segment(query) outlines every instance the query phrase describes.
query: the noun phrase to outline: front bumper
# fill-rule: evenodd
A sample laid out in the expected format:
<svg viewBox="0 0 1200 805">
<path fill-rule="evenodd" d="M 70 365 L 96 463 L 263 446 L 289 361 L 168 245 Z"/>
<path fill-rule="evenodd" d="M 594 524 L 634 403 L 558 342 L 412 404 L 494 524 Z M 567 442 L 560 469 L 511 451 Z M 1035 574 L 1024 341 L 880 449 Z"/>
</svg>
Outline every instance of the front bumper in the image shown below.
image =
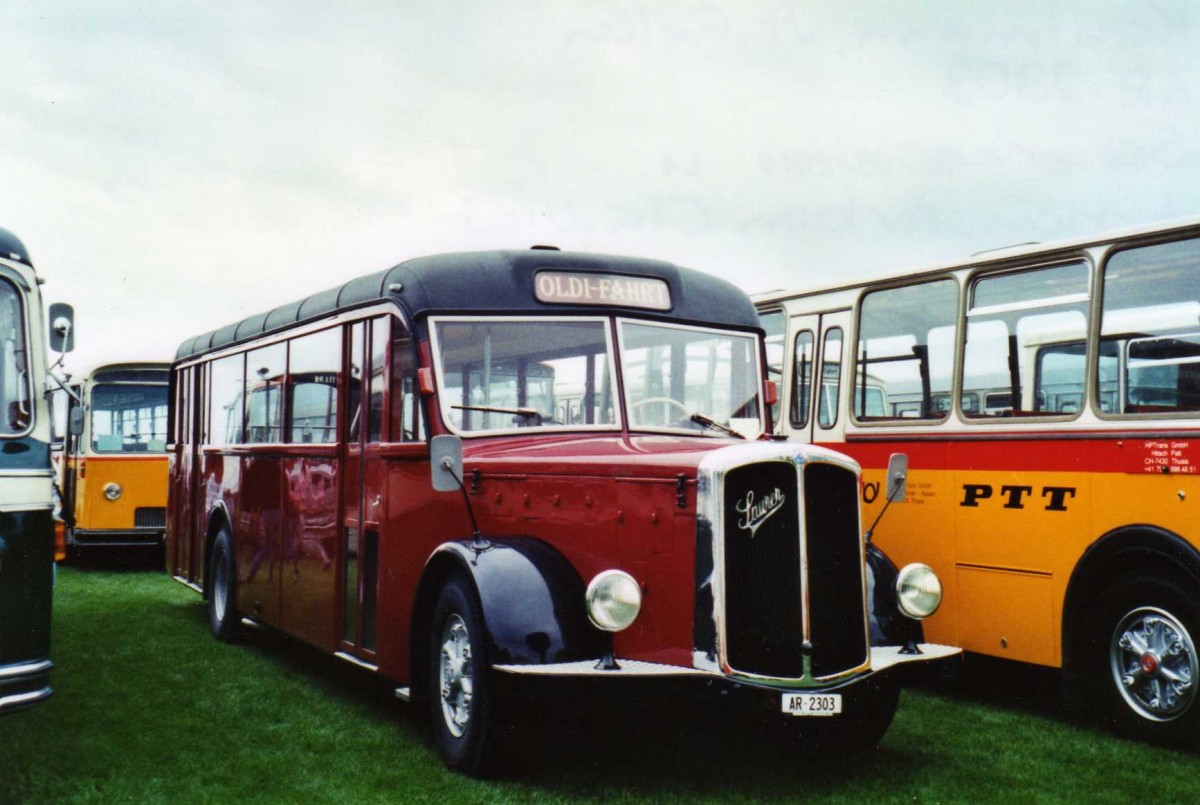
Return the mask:
<svg viewBox="0 0 1200 805">
<path fill-rule="evenodd" d="M 99 548 L 161 546 L 165 540 L 165 528 L 157 528 L 110 530 L 86 530 L 75 529 L 68 533 L 68 545 L 73 548 Z"/>
<path fill-rule="evenodd" d="M 31 706 L 50 697 L 52 692 L 49 683 L 49 673 L 53 666 L 51 660 L 38 660 L 27 662 L 0 666 L 0 714 Z"/>
<path fill-rule="evenodd" d="M 698 677 L 782 690 L 834 690 L 903 664 L 941 660 L 960 654 L 962 649 L 938 644 L 920 643 L 920 654 L 902 654 L 900 646 L 871 647 L 870 668 L 864 672 L 824 683 L 804 685 L 768 685 L 759 681 L 728 676 L 715 671 L 616 658 L 617 668 L 607 669 L 599 659 L 535 665 L 495 665 L 494 670 L 510 674 L 548 677 L 637 678 Z"/>
</svg>

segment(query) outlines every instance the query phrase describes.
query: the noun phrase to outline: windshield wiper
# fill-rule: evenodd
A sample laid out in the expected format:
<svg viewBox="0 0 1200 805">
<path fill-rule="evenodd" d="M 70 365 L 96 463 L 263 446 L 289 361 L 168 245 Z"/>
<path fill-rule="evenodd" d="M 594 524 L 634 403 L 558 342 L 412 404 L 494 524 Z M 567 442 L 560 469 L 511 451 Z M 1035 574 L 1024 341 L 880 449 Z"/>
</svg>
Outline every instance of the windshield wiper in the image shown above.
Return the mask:
<svg viewBox="0 0 1200 805">
<path fill-rule="evenodd" d="M 710 417 L 702 413 L 697 412 L 691 414 L 689 419 L 693 422 L 709 428 L 719 430 L 727 434 L 743 440 L 747 438 L 742 434 L 731 428 L 718 422 Z"/>
<path fill-rule="evenodd" d="M 528 408 L 515 408 L 488 406 L 466 405 L 450 405 L 453 409 L 505 414 L 511 414 L 518 417 L 534 419 L 539 424 L 542 420 L 542 415 L 537 410 Z"/>
</svg>

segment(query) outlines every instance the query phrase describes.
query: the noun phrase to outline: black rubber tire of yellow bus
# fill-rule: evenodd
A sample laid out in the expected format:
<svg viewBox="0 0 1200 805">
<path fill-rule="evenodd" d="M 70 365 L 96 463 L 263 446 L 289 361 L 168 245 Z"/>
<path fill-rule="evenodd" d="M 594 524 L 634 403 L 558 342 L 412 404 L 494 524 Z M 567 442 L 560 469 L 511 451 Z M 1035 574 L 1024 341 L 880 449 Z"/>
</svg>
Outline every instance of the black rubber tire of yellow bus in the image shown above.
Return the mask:
<svg viewBox="0 0 1200 805">
<path fill-rule="evenodd" d="M 1173 578 L 1156 575 L 1134 574 L 1117 579 L 1097 598 L 1097 616 L 1093 623 L 1093 638 L 1087 645 L 1088 667 L 1087 682 L 1104 720 L 1123 734 L 1153 743 L 1177 746 L 1194 744 L 1200 733 L 1200 656 L 1197 641 L 1200 637 L 1200 611 L 1195 602 L 1195 593 Z"/>
<path fill-rule="evenodd" d="M 474 777 L 491 777 L 505 772 L 505 752 L 504 721 L 495 695 L 487 648 L 488 642 L 481 604 L 471 582 L 460 573 L 449 577 L 441 590 L 434 606 L 430 623 L 428 661 L 428 699 L 435 744 L 439 755 L 449 769 Z"/>
<path fill-rule="evenodd" d="M 222 526 L 214 540 L 209 559 L 209 585 L 207 606 L 211 629 L 215 637 L 224 641 L 232 640 L 237 634 L 241 620 L 236 605 L 237 575 L 232 535 L 227 526 Z"/>
</svg>

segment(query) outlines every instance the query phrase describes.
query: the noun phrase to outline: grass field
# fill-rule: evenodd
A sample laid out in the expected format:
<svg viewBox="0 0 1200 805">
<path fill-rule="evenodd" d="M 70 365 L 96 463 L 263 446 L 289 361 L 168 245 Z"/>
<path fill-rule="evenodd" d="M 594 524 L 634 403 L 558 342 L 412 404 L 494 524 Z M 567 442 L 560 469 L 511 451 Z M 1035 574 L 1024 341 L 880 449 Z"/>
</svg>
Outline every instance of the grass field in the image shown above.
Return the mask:
<svg viewBox="0 0 1200 805">
<path fill-rule="evenodd" d="M 541 702 L 555 718 L 578 722 L 538 769 L 516 780 L 479 782 L 444 772 L 413 715 L 366 673 L 269 633 L 255 631 L 233 646 L 212 640 L 199 596 L 154 569 L 61 568 L 55 598 L 53 699 L 39 707 L 0 719 L 0 803 L 133 802 L 643 802 L 868 801 L 872 802 L 1189 801 L 1200 795 L 1200 757 L 1127 742 L 1060 716 L 1052 675 L 1017 666 L 969 663 L 966 678 L 954 692 L 923 686 L 906 689 L 895 723 L 879 751 L 855 756 L 809 756 L 766 746 L 758 736 L 682 703 L 628 703 L 619 707 L 589 707 L 574 694 Z"/>
</svg>

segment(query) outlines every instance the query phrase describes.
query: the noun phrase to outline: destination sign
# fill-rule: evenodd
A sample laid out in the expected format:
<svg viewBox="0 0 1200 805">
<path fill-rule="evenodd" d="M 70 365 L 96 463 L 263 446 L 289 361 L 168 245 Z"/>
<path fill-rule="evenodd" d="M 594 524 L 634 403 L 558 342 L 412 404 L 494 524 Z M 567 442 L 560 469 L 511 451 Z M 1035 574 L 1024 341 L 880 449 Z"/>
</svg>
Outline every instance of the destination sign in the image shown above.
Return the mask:
<svg viewBox="0 0 1200 805">
<path fill-rule="evenodd" d="M 555 304 L 621 306 L 664 311 L 672 308 L 668 283 L 662 279 L 609 274 L 542 270 L 535 275 L 535 294 L 538 301 Z"/>
</svg>

